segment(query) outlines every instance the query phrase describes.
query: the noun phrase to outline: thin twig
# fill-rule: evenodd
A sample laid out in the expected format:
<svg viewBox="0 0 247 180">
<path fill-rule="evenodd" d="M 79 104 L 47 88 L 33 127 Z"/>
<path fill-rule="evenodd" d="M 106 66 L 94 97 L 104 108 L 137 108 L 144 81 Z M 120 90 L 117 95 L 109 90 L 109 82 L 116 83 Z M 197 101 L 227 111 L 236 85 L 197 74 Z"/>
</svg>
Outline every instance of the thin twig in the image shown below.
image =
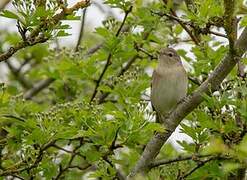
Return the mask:
<svg viewBox="0 0 247 180">
<path fill-rule="evenodd" d="M 190 76 L 188 76 L 188 79 L 195 84 L 199 86 L 201 85 L 201 82 L 197 79 Z"/>
<path fill-rule="evenodd" d="M 116 143 L 118 135 L 120 128 L 121 127 L 118 127 L 115 134 L 114 138 L 109 149 L 112 150 L 114 150 L 116 146 Z"/>
<path fill-rule="evenodd" d="M 76 166 L 77 165 L 69 166 L 68 169 L 72 169 L 75 168 L 81 171 L 83 171 L 87 169 L 93 165 L 89 164 L 84 167 Z"/>
<path fill-rule="evenodd" d="M 175 12 L 171 11 L 172 13 L 173 14 L 169 14 L 157 12 L 151 11 L 152 13 L 162 17 L 163 16 L 165 16 L 172 20 L 174 20 L 178 22 L 190 36 L 193 41 L 197 44 L 196 42 L 200 43 L 199 42 L 198 38 L 195 37 L 191 31 L 192 30 L 189 30 L 187 26 L 185 25 L 187 25 L 193 28 L 194 29 L 196 28 L 194 24 L 188 21 L 186 21 L 182 19 L 181 19 L 177 16 Z M 210 28 L 201 28 L 200 30 L 202 34 L 211 34 L 222 37 L 226 38 L 228 37 L 224 34 L 210 30 L 208 29 Z M 195 40 L 196 39 L 198 40 Z"/>
<path fill-rule="evenodd" d="M 214 35 L 226 38 L 228 37 L 224 34 L 217 32 L 211 31 L 211 30 L 208 32 Z"/>
<path fill-rule="evenodd" d="M 103 79 L 103 77 L 106 71 L 110 65 L 111 63 L 112 53 L 110 53 L 107 58 L 106 63 L 101 74 L 100 75 L 97 81 L 96 80 L 96 85 L 91 98 L 90 101 L 91 102 L 93 101 L 96 96 L 97 92 L 98 92 L 98 88 L 102 79 Z M 122 22 L 115 35 L 117 37 L 118 37 L 124 25 L 129 14 L 132 10 L 132 6 L 133 7 L 132 5 L 125 13 L 125 15 Z"/>
<path fill-rule="evenodd" d="M 76 153 L 79 148 L 81 148 L 81 147 L 83 144 L 83 139 L 81 139 L 80 142 L 80 144 L 74 148 L 72 155 L 71 153 L 70 159 L 67 165 L 65 166 L 67 167 L 62 168 L 64 167 L 60 166 L 59 172 L 55 178 L 53 179 L 56 180 L 60 179 L 63 174 L 69 169 L 71 168 L 73 161 L 77 154 L 78 153 Z"/>
<path fill-rule="evenodd" d="M 15 119 L 22 122 L 25 122 L 25 118 L 24 120 L 23 118 L 12 115 L 8 114 L 4 114 L 0 116 L 2 116 L 2 117 Z"/>
<path fill-rule="evenodd" d="M 2 172 L 0 172 L 0 177 L 7 176 L 19 173 L 26 171 L 30 171 L 32 169 L 36 168 L 39 164 L 42 161 L 44 152 L 49 148 L 56 142 L 54 141 L 52 141 L 42 146 L 39 151 L 33 164 L 26 166 L 28 167 L 19 168 L 21 169 L 16 168 L 6 169 Z M 17 163 L 20 164 L 22 163 Z"/>
<path fill-rule="evenodd" d="M 178 19 L 176 20 L 183 28 L 189 35 L 196 45 L 199 45 L 200 43 L 200 41 L 192 32 L 186 25 L 187 24 L 183 24 L 185 23 L 179 19 L 176 13 L 176 12 L 171 9 L 172 10 L 170 10 L 172 15 Z"/>
<path fill-rule="evenodd" d="M 14 180 L 20 179 L 21 180 L 26 180 L 22 177 L 17 175 L 10 175 L 11 178 L 12 176 Z"/>
<path fill-rule="evenodd" d="M 235 43 L 237 36 L 237 19 L 235 15 L 234 17 L 235 5 L 235 0 L 224 0 L 224 10 L 225 8 L 224 17 L 224 26 L 229 42 L 230 51 L 235 51 Z"/>
<path fill-rule="evenodd" d="M 136 46 L 136 50 L 142 52 L 148 56 L 151 60 L 157 59 L 158 57 L 157 56 L 150 53 L 146 50 L 141 47 Z"/>
<path fill-rule="evenodd" d="M 178 157 L 171 159 L 163 159 L 155 161 L 151 163 L 150 163 L 149 167 L 150 169 L 153 168 L 164 165 L 173 163 L 182 161 L 191 160 L 197 162 L 201 162 L 202 160 L 200 159 L 205 158 L 222 159 L 229 160 L 227 159 L 231 159 L 231 157 L 224 156 L 218 155 L 212 155 L 208 154 L 207 156 L 207 154 L 203 155 L 197 154 L 193 154 L 195 155 L 179 156 Z"/>
<path fill-rule="evenodd" d="M 84 33 L 85 26 L 85 22 L 87 10 L 87 8 L 86 8 L 84 9 L 83 10 L 83 11 L 81 19 L 81 24 L 79 36 L 77 42 L 75 49 L 76 53 L 79 49 L 79 47 L 81 43 Z"/>
<path fill-rule="evenodd" d="M 61 147 L 56 144 L 51 145 L 55 148 L 63 151 L 71 154 L 75 154 L 79 156 L 84 159 L 85 159 L 87 158 L 78 152 L 72 151 L 71 151 Z"/>
<path fill-rule="evenodd" d="M 199 161 L 197 165 L 198 166 L 196 166 L 189 171 L 189 172 L 185 174 L 181 177 L 177 178 L 180 180 L 184 180 L 185 179 L 193 173 L 198 169 L 205 165 L 207 163 L 213 160 L 217 159 L 217 157 L 212 157 L 208 159 L 203 161 Z"/>
<path fill-rule="evenodd" d="M 103 43 L 99 43 L 101 44 L 98 44 L 93 47 L 87 51 L 86 56 L 89 56 L 93 54 L 98 51 L 102 46 L 103 48 Z"/>
</svg>

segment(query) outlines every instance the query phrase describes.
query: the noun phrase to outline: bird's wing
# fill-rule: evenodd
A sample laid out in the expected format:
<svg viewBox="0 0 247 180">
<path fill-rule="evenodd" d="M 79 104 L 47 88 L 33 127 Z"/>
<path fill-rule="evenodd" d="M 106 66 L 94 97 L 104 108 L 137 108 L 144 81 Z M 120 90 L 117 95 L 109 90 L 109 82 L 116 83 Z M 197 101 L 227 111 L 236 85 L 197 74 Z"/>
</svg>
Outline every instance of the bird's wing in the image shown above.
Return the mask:
<svg viewBox="0 0 247 180">
<path fill-rule="evenodd" d="M 151 86 L 150 84 L 151 88 L 151 103 L 153 111 L 155 111 L 155 109 L 153 105 L 152 98 L 153 88 L 152 90 L 154 81 L 154 76 L 157 76 L 154 74 L 158 73 L 154 70 L 152 76 Z"/>
<path fill-rule="evenodd" d="M 159 115 L 160 116 L 157 111 L 156 111 L 152 101 L 152 98 L 153 88 L 156 83 L 159 83 L 157 82 L 160 76 L 160 74 L 155 70 L 154 70 L 152 75 L 151 88 L 151 103 L 153 111 L 157 112 L 156 113 L 156 122 L 160 122 L 159 118 L 160 119 Z"/>
</svg>

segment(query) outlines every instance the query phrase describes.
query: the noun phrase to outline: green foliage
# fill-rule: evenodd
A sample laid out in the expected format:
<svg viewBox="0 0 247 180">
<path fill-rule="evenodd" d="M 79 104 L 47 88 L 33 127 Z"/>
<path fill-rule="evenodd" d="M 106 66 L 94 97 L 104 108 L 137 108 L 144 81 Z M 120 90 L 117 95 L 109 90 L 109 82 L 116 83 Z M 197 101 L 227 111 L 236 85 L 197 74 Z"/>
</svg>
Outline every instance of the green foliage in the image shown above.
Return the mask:
<svg viewBox="0 0 247 180">
<path fill-rule="evenodd" d="M 119 178 L 120 174 L 126 176 L 134 166 L 150 138 L 157 132 L 164 132 L 165 128 L 160 124 L 152 122 L 154 113 L 149 109 L 146 92 L 150 85 L 151 79 L 149 71 L 156 66 L 156 62 L 150 60 L 150 55 L 157 56 L 159 49 L 168 45 L 176 46 L 183 43 L 192 49 L 178 47 L 178 52 L 188 64 L 189 69 L 188 75 L 198 82 L 189 81 L 189 93 L 193 92 L 201 82 L 205 80 L 225 56 L 229 49 L 228 44 L 211 35 L 209 30 L 223 28 L 224 22 L 216 23 L 224 18 L 224 10 L 223 1 L 213 0 L 194 1 L 194 12 L 183 3 L 178 5 L 170 1 L 165 5 L 162 0 L 152 2 L 141 0 L 134 1 L 110 0 L 104 1 L 105 5 L 116 8 L 126 15 L 126 22 L 110 16 L 102 22 L 102 26 L 98 27 L 92 32 L 86 32 L 78 51 L 70 47 L 64 48 L 56 47 L 52 40 L 70 35 L 66 31 L 71 27 L 60 20 L 74 20 L 78 19 L 74 12 L 66 14 L 58 21 L 54 20 L 59 10 L 68 7 L 66 1 L 48 0 L 13 0 L 14 10 L 3 10 L 0 16 L 15 19 L 18 23 L 18 31 L 23 30 L 18 34 L 1 31 L 0 49 L 2 53 L 6 51 L 6 47 L 15 46 L 21 42 L 25 42 L 25 36 L 37 31 L 35 38 L 44 36 L 51 39 L 46 43 L 24 48 L 16 53 L 9 61 L 16 65 L 18 71 L 12 70 L 10 64 L 6 83 L 0 83 L 0 177 L 6 178 L 19 176 L 23 179 L 81 179 L 86 173 L 88 177 L 107 179 Z M 185 118 L 181 125 L 180 131 L 191 138 L 191 142 L 183 141 L 178 137 L 177 142 L 183 150 L 181 152 L 168 142 L 158 155 L 158 159 L 170 159 L 186 156 L 192 156 L 187 159 L 168 163 L 151 169 L 146 177 L 137 177 L 137 179 L 182 179 L 187 175 L 186 179 L 226 179 L 235 174 L 240 169 L 246 167 L 247 145 L 247 95 L 246 76 L 239 76 L 236 67 L 219 87 L 216 92 L 203 95 L 204 102 Z M 45 80 L 52 81 L 31 97 L 27 98 L 27 94 Z M 191 42 L 191 37 L 187 35 L 181 22 L 186 24 L 192 34 L 198 38 L 199 43 Z M 173 20 L 176 14 L 170 14 L 171 8 L 182 13 L 180 24 Z M 237 16 L 246 5 L 239 1 L 242 6 L 237 6 L 236 12 Z M 240 26 L 246 26 L 246 12 L 240 22 Z M 96 44 L 100 44 L 100 48 L 94 52 L 89 53 Z M 198 169 L 189 174 L 193 169 L 200 165 Z M 247 65 L 245 58 L 242 62 Z M 97 96 L 92 98 L 95 91 Z M 132 11 L 128 12 L 132 6 Z M 166 12 L 166 16 L 161 15 Z"/>
</svg>

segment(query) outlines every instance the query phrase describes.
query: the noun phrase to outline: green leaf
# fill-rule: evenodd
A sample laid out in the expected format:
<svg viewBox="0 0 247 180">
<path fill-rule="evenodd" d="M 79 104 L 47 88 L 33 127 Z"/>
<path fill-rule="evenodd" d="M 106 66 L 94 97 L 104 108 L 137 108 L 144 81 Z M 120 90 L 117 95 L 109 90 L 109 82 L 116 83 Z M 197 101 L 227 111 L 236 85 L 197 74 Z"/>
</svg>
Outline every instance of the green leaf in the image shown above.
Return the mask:
<svg viewBox="0 0 247 180">
<path fill-rule="evenodd" d="M 241 19 L 240 26 L 243 27 L 247 26 L 247 16 L 245 16 Z"/>
<path fill-rule="evenodd" d="M 103 37 L 107 37 L 111 34 L 110 33 L 106 28 L 98 27 L 100 28 L 96 28 L 96 33 L 102 36 Z"/>
<path fill-rule="evenodd" d="M 18 20 L 19 18 L 19 16 L 13 12 L 8 10 L 3 10 L 1 14 L 0 15 L 1 16 L 9 18 Z"/>
<path fill-rule="evenodd" d="M 58 31 L 58 32 L 56 36 L 59 37 L 67 36 L 72 35 L 68 33 L 63 30 L 62 30 Z"/>
<path fill-rule="evenodd" d="M 99 90 L 102 90 L 104 92 L 113 92 L 112 88 L 110 88 L 110 87 L 105 85 L 101 85 L 99 88 Z"/>
</svg>

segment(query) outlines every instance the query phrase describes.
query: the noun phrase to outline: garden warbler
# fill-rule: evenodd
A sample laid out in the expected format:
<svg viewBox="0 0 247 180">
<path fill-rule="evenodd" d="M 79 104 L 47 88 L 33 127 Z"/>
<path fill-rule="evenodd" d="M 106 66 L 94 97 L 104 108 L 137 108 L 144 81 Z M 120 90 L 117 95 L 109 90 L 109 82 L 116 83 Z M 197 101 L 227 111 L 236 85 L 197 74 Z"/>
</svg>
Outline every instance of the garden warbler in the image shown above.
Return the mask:
<svg viewBox="0 0 247 180">
<path fill-rule="evenodd" d="M 158 59 L 158 67 L 154 70 L 152 78 L 151 97 L 151 102 L 153 107 L 156 112 L 156 121 L 161 123 L 163 119 L 176 105 L 180 101 L 186 96 L 187 90 L 187 85 L 188 81 L 186 72 L 182 64 L 181 60 L 179 56 L 175 50 L 171 48 L 165 48 L 160 51 Z"/>
</svg>

